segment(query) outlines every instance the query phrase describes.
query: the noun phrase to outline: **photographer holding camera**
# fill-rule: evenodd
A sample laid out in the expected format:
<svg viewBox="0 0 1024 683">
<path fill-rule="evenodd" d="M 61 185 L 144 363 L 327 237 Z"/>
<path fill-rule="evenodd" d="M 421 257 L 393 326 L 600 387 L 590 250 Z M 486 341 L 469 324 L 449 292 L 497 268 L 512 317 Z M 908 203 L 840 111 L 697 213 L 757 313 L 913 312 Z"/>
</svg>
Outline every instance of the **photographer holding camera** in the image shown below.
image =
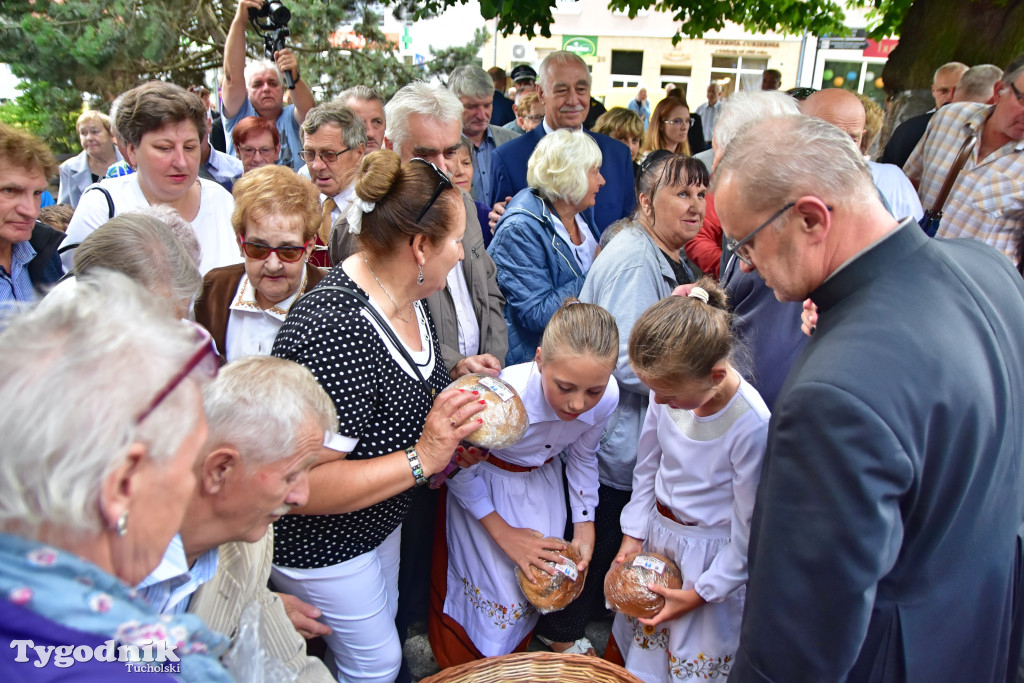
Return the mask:
<svg viewBox="0 0 1024 683">
<path fill-rule="evenodd" d="M 284 46 L 283 36 L 287 35 L 288 12 L 277 2 L 277 8 L 264 8 L 264 0 L 240 0 L 226 39 L 224 55 L 224 70 L 225 78 L 222 90 L 221 110 L 229 153 L 235 154 L 231 133 L 235 125 L 246 116 L 259 116 L 273 122 L 280 133 L 281 148 L 280 161 L 297 170 L 305 164 L 297 154 L 303 150 L 299 127 L 307 113 L 315 104 L 313 95 L 305 80 L 301 78 L 297 57 Z M 277 28 L 272 62 L 268 59 L 245 64 L 246 26 L 250 19 L 250 14 L 270 17 L 269 26 Z M 291 97 L 292 104 L 284 106 L 285 81 L 282 73 L 288 73 L 294 82 Z M 283 21 L 274 17 L 283 10 Z"/>
</svg>

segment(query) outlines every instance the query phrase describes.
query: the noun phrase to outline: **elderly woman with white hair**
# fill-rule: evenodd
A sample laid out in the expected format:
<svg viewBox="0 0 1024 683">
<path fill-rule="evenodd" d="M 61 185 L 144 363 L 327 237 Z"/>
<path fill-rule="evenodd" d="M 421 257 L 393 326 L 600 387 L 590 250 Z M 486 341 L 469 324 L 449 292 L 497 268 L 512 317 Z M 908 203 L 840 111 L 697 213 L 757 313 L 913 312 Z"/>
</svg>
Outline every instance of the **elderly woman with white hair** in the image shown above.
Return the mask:
<svg viewBox="0 0 1024 683">
<path fill-rule="evenodd" d="M 68 296 L 43 300 L 35 309 L 10 319 L 0 338 L 0 431 L 0 562 L 0 636 L 7 644 L 31 640 L 35 648 L 13 648 L 0 667 L 9 676 L 20 666 L 26 679 L 47 662 L 39 658 L 44 647 L 60 645 L 51 662 L 78 680 L 120 680 L 135 668 L 171 667 L 179 681 L 231 681 L 217 660 L 227 641 L 191 615 L 159 616 L 130 589 L 156 567 L 171 539 L 178 530 L 195 483 L 193 466 L 207 433 L 201 390 L 216 371 L 216 357 L 210 337 L 193 324 L 175 319 L 123 275 L 106 272 L 84 276 Z M 138 662 L 139 652 L 150 653 L 149 662 Z M 137 663 L 125 667 L 132 649 Z M 63 408 L 53 409 L 58 396 Z"/>
<path fill-rule="evenodd" d="M 600 171 L 602 156 L 597 143 L 585 132 L 562 129 L 544 136 L 538 144 L 528 162 L 527 187 L 514 196 L 497 226 L 489 251 L 497 267 L 497 282 L 507 300 L 504 313 L 507 321 L 509 349 L 506 359 L 508 366 L 533 359 L 545 325 L 566 298 L 577 296 L 598 250 L 599 231 L 595 223 L 593 209 L 597 193 L 605 183 Z"/>
</svg>

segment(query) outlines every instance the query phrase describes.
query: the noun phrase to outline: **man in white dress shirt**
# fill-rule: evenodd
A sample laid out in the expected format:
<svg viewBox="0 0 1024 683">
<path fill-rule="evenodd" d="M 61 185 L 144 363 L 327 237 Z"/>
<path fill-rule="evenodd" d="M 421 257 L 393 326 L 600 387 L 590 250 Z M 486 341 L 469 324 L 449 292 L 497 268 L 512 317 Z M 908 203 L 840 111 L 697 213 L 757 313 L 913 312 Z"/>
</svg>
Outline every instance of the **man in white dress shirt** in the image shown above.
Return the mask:
<svg viewBox="0 0 1024 683">
<path fill-rule="evenodd" d="M 332 102 L 312 108 L 302 125 L 303 149 L 299 154 L 306 163 L 310 178 L 319 190 L 323 219 L 311 260 L 316 266 L 331 267 L 327 249 L 331 227 L 335 221 L 346 212 L 354 197 L 354 181 L 356 172 L 365 153 L 367 140 L 365 125 L 352 109 L 336 102 Z"/>
</svg>

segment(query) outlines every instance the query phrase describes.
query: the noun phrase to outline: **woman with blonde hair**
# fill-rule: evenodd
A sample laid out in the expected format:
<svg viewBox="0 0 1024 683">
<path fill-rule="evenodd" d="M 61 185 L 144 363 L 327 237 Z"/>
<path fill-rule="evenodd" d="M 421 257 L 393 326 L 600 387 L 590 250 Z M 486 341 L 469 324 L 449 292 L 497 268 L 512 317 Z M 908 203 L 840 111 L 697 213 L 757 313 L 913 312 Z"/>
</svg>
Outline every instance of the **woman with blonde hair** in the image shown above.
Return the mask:
<svg viewBox="0 0 1024 683">
<path fill-rule="evenodd" d="M 111 122 L 107 115 L 96 110 L 86 110 L 77 119 L 76 128 L 83 151 L 60 165 L 60 180 L 58 196 L 58 203 L 67 204 L 75 208 L 85 189 L 104 178 L 110 166 L 123 160 L 113 141 Z"/>
<path fill-rule="evenodd" d="M 600 171 L 602 156 L 597 143 L 585 132 L 561 129 L 542 138 L 528 161 L 527 186 L 513 197 L 497 226 L 489 250 L 497 268 L 497 282 L 506 298 L 505 317 L 507 323 L 509 348 L 505 364 L 512 365 L 527 361 L 533 356 L 545 326 L 566 297 L 578 296 L 587 272 L 596 255 L 599 235 L 593 211 L 596 194 L 605 183 Z"/>
<path fill-rule="evenodd" d="M 679 96 L 671 95 L 661 100 L 655 107 L 640 150 L 642 158 L 654 150 L 664 149 L 674 153 L 690 155 L 691 151 L 688 141 L 688 135 L 692 120 L 688 106 Z"/>
</svg>

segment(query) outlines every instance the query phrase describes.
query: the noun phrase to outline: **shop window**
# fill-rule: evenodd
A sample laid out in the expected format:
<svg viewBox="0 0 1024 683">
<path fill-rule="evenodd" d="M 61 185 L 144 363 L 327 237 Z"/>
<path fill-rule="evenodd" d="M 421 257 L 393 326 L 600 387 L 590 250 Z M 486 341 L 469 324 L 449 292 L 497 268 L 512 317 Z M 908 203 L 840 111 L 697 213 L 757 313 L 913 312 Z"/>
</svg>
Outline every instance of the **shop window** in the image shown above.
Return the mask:
<svg viewBox="0 0 1024 683">
<path fill-rule="evenodd" d="M 661 68 L 661 78 L 660 85 L 663 90 L 670 84 L 675 84 L 679 89 L 679 95 L 685 101 L 689 83 L 692 72 L 692 68 L 688 66 L 663 66 Z"/>
<path fill-rule="evenodd" d="M 759 90 L 763 71 L 768 68 L 768 58 L 762 58 L 731 56 L 713 56 L 712 63 L 711 81 L 716 81 L 722 85 L 722 96 L 725 97 L 738 90 Z"/>
<path fill-rule="evenodd" d="M 856 61 L 839 61 L 825 60 L 819 89 L 834 88 L 842 88 L 857 93 L 862 93 L 870 97 L 884 107 L 885 94 L 882 88 L 883 83 L 880 75 L 884 64 Z"/>
<path fill-rule="evenodd" d="M 618 87 L 635 88 L 639 86 L 643 63 L 643 51 L 612 50 L 611 55 L 611 87 Z"/>
</svg>

